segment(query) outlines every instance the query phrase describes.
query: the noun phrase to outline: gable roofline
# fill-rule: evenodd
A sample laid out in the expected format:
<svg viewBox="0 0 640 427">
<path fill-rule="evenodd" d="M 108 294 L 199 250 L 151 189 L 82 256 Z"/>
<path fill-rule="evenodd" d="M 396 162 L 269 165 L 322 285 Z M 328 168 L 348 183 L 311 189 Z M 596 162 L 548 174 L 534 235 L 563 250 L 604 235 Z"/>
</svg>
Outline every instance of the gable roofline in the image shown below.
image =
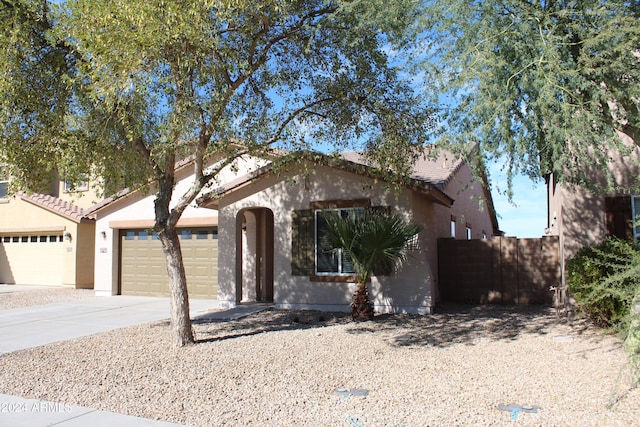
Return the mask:
<svg viewBox="0 0 640 427">
<path fill-rule="evenodd" d="M 88 208 L 86 212 L 94 216 L 99 212 L 115 203 L 125 199 L 136 194 L 138 194 L 146 188 L 153 186 L 155 183 L 151 178 L 148 183 L 137 188 L 132 189 L 128 187 L 123 189 Z M 174 173 L 177 173 L 185 169 L 195 161 L 194 160 L 193 155 L 175 162 Z"/>
<path fill-rule="evenodd" d="M 83 209 L 71 203 L 50 195 L 38 193 L 28 194 L 21 191 L 16 194 L 18 195 L 21 199 L 36 206 L 63 217 L 76 223 L 90 223 L 95 221 L 95 216 L 90 215 Z"/>
<path fill-rule="evenodd" d="M 470 142 L 462 145 L 457 154 L 448 150 L 439 148 L 434 146 L 431 161 L 435 163 L 436 168 L 435 171 L 440 171 L 440 176 L 433 177 L 434 169 L 430 169 L 422 170 L 429 160 L 429 154 L 426 154 L 424 159 L 416 165 L 417 174 L 427 174 L 423 177 L 431 177 L 431 181 L 440 180 L 434 183 L 443 190 L 454 178 L 464 164 L 469 165 L 475 176 L 479 179 L 484 199 L 488 209 L 493 231 L 492 235 L 504 235 L 504 232 L 500 230 L 491 192 L 491 186 L 489 182 L 484 161 L 481 155 L 480 146 L 478 142 Z"/>
<path fill-rule="evenodd" d="M 132 195 L 140 192 L 141 188 L 136 189 L 132 190 L 128 188 L 124 188 L 126 189 L 121 190 L 115 194 L 106 198 L 90 207 L 85 210 L 86 214 L 94 217 L 95 218 L 98 212 L 107 207 L 120 200 Z"/>
<path fill-rule="evenodd" d="M 146 188 L 153 188 L 156 183 L 152 178 L 147 183 L 136 188 L 125 188 L 99 202 L 84 211 L 94 216 L 102 210 L 133 195 L 138 194 Z M 186 169 L 194 163 L 196 156 L 192 154 L 183 159 L 177 161 L 174 166 L 174 171 L 176 174 Z M 208 167 L 224 158 L 219 156 L 222 153 L 215 153 L 205 157 L 205 162 Z M 271 155 L 265 155 L 264 158 L 279 157 L 283 155 L 281 150 L 271 149 Z M 231 140 L 231 146 L 241 149 L 244 148 L 243 142 L 237 139 Z M 250 153 L 249 151 L 245 150 L 234 153 L 236 160 Z"/>
<path fill-rule="evenodd" d="M 453 153 L 435 146 L 427 146 L 415 159 L 409 178 L 418 181 L 428 183 L 442 190 L 446 187 L 457 173 L 465 162 L 462 155 L 456 155 Z M 368 165 L 365 155 L 361 152 L 344 152 L 339 155 L 345 159 L 358 164 Z"/>
<path fill-rule="evenodd" d="M 480 181 L 481 189 L 488 209 L 494 236 L 503 236 L 504 232 L 499 229 L 499 225 L 491 191 L 491 186 L 488 179 L 486 165 L 480 150 L 480 144 L 476 142 L 469 142 L 461 146 L 460 154 L 456 154 L 447 150 L 443 150 L 437 151 L 437 161 L 448 162 L 453 156 L 453 161 L 451 165 L 451 172 L 448 177 L 442 181 L 442 188 L 449 184 L 460 169 L 466 163 L 471 168 L 474 175 Z"/>
<path fill-rule="evenodd" d="M 343 153 L 339 156 L 331 155 L 310 151 L 304 151 L 280 155 L 283 164 L 306 162 L 339 169 L 359 175 L 386 180 L 379 175 L 379 169 L 368 165 L 361 161 L 354 161 L 361 158 L 359 154 L 351 155 Z M 200 197 L 196 201 L 199 206 L 207 205 L 212 206 L 217 206 L 216 200 L 224 196 L 240 189 L 262 178 L 278 173 L 279 164 L 269 164 L 227 183 Z M 443 192 L 439 186 L 427 180 L 411 176 L 403 186 L 419 193 L 446 207 L 453 206 L 454 199 Z"/>
<path fill-rule="evenodd" d="M 95 217 L 97 213 L 108 207 L 129 197 L 140 193 L 148 188 L 153 188 L 155 181 L 151 178 L 146 184 L 136 188 L 125 188 L 86 209 L 85 212 L 94 216 Z M 176 162 L 174 168 L 174 173 L 179 173 L 194 163 L 194 156 L 192 155 L 184 159 L 182 159 Z M 207 160 L 205 160 L 207 167 L 216 162 L 213 155 Z"/>
</svg>

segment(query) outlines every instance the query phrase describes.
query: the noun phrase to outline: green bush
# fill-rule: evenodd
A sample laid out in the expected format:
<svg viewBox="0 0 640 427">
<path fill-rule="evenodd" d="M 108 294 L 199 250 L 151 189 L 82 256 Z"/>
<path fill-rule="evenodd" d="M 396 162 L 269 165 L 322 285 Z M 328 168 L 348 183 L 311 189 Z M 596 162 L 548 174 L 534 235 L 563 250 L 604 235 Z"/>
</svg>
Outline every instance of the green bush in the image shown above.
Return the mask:
<svg viewBox="0 0 640 427">
<path fill-rule="evenodd" d="M 569 290 L 576 300 L 579 309 L 585 313 L 598 324 L 605 327 L 614 327 L 626 336 L 631 320 L 631 308 L 634 297 L 640 288 L 640 245 L 632 242 L 609 237 L 599 245 L 582 249 L 574 257 L 567 261 L 567 270 Z"/>
<path fill-rule="evenodd" d="M 632 373 L 632 381 L 635 386 L 640 386 L 640 312 L 635 308 L 640 306 L 640 288 L 638 292 L 633 301 L 632 305 L 634 309 L 630 312 L 630 322 L 628 334 L 625 342 L 625 346 L 627 350 Z"/>
</svg>

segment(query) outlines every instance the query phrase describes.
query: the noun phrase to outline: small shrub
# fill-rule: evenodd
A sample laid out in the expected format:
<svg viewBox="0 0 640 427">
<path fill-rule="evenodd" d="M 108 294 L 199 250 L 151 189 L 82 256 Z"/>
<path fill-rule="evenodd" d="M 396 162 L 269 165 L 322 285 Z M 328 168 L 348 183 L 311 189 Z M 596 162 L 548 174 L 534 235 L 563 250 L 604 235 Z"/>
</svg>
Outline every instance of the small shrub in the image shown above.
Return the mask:
<svg viewBox="0 0 640 427">
<path fill-rule="evenodd" d="M 601 326 L 615 328 L 626 336 L 631 319 L 631 310 L 632 302 L 640 286 L 640 245 L 632 242 L 613 238 L 609 238 L 598 245 L 580 250 L 574 257 L 566 262 L 569 289 L 576 301 L 579 309 L 584 312 L 594 321 Z"/>
<path fill-rule="evenodd" d="M 633 301 L 630 316 L 630 322 L 627 337 L 625 341 L 625 345 L 628 355 L 632 373 L 632 381 L 635 386 L 640 386 L 640 311 L 637 311 L 640 304 L 640 287 Z"/>
</svg>

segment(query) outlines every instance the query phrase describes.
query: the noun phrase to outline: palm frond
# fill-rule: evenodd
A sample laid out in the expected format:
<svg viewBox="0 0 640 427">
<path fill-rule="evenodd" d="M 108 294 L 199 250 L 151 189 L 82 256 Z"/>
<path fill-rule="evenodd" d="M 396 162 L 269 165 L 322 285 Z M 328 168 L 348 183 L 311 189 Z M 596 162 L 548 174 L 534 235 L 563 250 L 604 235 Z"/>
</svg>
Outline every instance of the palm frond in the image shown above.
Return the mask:
<svg viewBox="0 0 640 427">
<path fill-rule="evenodd" d="M 375 209 L 350 211 L 345 217 L 335 212 L 324 212 L 323 216 L 327 223 L 330 231 L 330 241 L 332 248 L 345 250 L 352 259 L 359 283 L 365 283 L 374 272 L 389 274 L 401 263 L 407 260 L 408 252 L 415 244 L 415 237 L 421 231 L 420 227 L 408 221 L 400 214 L 389 214 L 383 211 Z"/>
</svg>

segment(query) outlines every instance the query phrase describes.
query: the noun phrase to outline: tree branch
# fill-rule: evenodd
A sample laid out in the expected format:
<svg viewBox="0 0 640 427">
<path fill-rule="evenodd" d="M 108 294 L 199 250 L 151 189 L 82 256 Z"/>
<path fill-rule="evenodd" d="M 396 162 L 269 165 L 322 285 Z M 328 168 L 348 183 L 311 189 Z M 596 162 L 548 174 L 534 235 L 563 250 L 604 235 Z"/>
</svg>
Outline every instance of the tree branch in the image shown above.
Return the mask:
<svg viewBox="0 0 640 427">
<path fill-rule="evenodd" d="M 299 21 L 288 29 L 280 34 L 275 36 L 265 44 L 265 46 L 262 52 L 258 57 L 257 61 L 253 62 L 254 56 L 249 56 L 249 62 L 252 66 L 251 68 L 254 70 L 267 61 L 267 56 L 270 51 L 275 45 L 299 31 L 304 26 L 306 22 L 313 20 L 324 15 L 329 15 L 333 13 L 337 10 L 337 7 L 326 7 L 309 13 L 301 17 Z"/>
<path fill-rule="evenodd" d="M 262 20 L 262 29 L 255 34 L 252 40 L 251 49 L 248 59 L 249 67 L 234 80 L 231 77 L 225 66 L 224 71 L 228 86 L 218 111 L 212 114 L 211 124 L 217 122 L 223 113 L 225 108 L 235 91 L 251 77 L 260 67 L 266 63 L 268 59 L 268 55 L 275 45 L 297 33 L 308 21 L 315 19 L 321 16 L 333 13 L 337 10 L 337 7 L 328 7 L 311 12 L 303 16 L 293 25 L 286 29 L 281 33 L 276 35 L 266 42 L 264 47 L 259 55 L 255 57 L 256 52 L 259 41 L 267 34 L 272 27 L 264 24 L 264 20 Z M 221 61 L 221 58 L 217 58 Z"/>
<path fill-rule="evenodd" d="M 247 154 L 247 150 L 237 150 L 231 155 L 226 155 L 222 161 L 216 164 L 210 172 L 204 175 L 204 156 L 197 156 L 193 159 L 194 163 L 194 172 L 195 176 L 194 181 L 190 188 L 183 194 L 176 204 L 171 210 L 170 217 L 170 221 L 177 222 L 186 208 L 191 204 L 200 193 L 207 183 L 211 182 L 224 168 L 230 165 L 237 159 L 243 155 Z"/>
<path fill-rule="evenodd" d="M 120 121 L 123 124 L 125 132 L 129 133 L 135 136 L 128 141 L 133 144 L 133 145 L 149 168 L 152 170 L 156 178 L 160 179 L 163 174 L 161 169 L 157 163 L 153 158 L 151 152 L 140 135 L 136 135 L 134 122 L 133 118 L 133 113 L 128 104 L 121 104 L 116 106 L 115 111 L 116 115 L 125 114 Z M 118 114 L 118 110 L 120 110 L 120 114 Z"/>
<path fill-rule="evenodd" d="M 297 109 L 290 113 L 288 117 L 283 121 L 274 133 L 274 135 L 263 144 L 266 145 L 271 145 L 279 140 L 286 127 L 292 122 L 295 118 L 304 113 L 309 113 L 309 109 L 315 106 L 327 102 L 334 101 L 337 99 L 334 97 L 329 97 L 327 98 L 320 99 L 308 104 L 303 106 Z"/>
</svg>

